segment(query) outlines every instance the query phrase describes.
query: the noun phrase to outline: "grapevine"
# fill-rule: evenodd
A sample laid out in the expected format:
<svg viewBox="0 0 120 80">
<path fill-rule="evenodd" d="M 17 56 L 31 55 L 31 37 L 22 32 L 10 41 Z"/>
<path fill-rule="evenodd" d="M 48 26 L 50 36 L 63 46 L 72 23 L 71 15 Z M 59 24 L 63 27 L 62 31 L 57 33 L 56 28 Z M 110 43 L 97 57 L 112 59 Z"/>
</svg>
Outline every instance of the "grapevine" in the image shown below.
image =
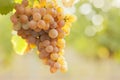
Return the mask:
<svg viewBox="0 0 120 80">
<path fill-rule="evenodd" d="M 64 12 L 62 8 L 58 6 L 57 2 L 55 0 L 48 2 L 50 1 L 43 0 L 39 0 L 39 4 L 36 4 L 31 7 L 30 8 L 28 0 L 22 0 L 22 2 L 21 4 L 17 3 L 15 5 L 15 10 L 16 10 L 14 14 L 10 18 L 13 24 L 13 30 L 15 30 L 19 36 L 20 36 L 24 39 L 25 39 L 29 46 L 29 47 L 33 48 L 34 47 L 32 46 L 37 47 L 39 59 L 40 58 L 45 64 L 50 66 L 50 71 L 51 73 L 55 73 L 56 71 L 60 69 L 61 72 L 66 72 L 67 70 L 67 63 L 64 57 L 65 40 L 64 37 L 68 35 L 70 31 L 70 26 L 73 21 L 75 21 L 72 19 L 74 19 L 72 15 L 68 15 L 64 14 Z"/>
</svg>

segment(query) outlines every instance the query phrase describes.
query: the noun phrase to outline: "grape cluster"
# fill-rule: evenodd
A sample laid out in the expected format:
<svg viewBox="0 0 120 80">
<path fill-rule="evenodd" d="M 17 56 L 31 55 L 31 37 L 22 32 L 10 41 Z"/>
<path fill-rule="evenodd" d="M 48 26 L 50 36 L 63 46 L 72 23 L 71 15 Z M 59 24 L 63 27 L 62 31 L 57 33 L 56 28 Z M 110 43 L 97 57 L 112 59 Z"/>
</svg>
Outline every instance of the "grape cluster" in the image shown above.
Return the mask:
<svg viewBox="0 0 120 80">
<path fill-rule="evenodd" d="M 13 24 L 13 28 L 16 32 L 17 30 L 17 34 L 27 41 L 28 44 L 32 44 L 36 46 L 38 50 L 39 54 L 38 54 L 40 59 L 42 59 L 45 64 L 50 66 L 50 72 L 53 73 L 60 69 L 60 71 L 65 72 L 67 69 L 67 64 L 64 57 L 63 56 L 64 54 L 65 42 L 64 38 L 66 35 L 65 31 L 62 29 L 65 25 L 66 21 L 65 20 L 65 16 L 63 12 L 58 9 L 61 7 L 57 7 L 57 8 L 53 6 L 47 7 L 39 7 L 41 8 L 35 7 L 30 7 L 28 6 L 28 2 L 27 0 L 23 0 L 21 4 L 16 4 L 15 7 L 16 12 L 11 16 L 11 20 Z"/>
</svg>

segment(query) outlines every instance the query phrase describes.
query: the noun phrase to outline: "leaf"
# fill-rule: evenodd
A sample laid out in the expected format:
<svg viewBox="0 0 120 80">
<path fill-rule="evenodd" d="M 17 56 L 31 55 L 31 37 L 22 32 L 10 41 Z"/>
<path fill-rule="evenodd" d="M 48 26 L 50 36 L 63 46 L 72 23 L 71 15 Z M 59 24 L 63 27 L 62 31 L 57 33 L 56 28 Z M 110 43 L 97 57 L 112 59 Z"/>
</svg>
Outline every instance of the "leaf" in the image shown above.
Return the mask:
<svg viewBox="0 0 120 80">
<path fill-rule="evenodd" d="M 19 36 L 16 35 L 12 36 L 12 41 L 11 39 L 13 46 L 13 47 L 16 53 L 20 55 L 23 55 L 25 50 L 26 50 L 26 49 L 28 45 L 25 40 L 20 37 L 20 36 Z"/>
<path fill-rule="evenodd" d="M 5 15 L 6 14 L 13 10 L 14 6 L 14 1 L 12 0 L 0 0 L 0 14 L 4 15 L 3 14 Z"/>
</svg>

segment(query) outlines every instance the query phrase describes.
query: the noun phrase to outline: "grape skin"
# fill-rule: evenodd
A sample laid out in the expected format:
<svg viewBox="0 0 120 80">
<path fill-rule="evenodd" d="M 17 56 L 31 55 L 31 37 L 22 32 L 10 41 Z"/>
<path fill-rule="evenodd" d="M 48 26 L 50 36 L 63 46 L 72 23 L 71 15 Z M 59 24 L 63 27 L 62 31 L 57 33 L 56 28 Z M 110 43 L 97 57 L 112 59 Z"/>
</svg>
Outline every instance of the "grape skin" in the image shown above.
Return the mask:
<svg viewBox="0 0 120 80">
<path fill-rule="evenodd" d="M 37 21 L 41 19 L 41 15 L 37 12 L 33 14 L 33 20 Z"/>
<path fill-rule="evenodd" d="M 31 29 L 33 29 L 37 28 L 36 24 L 38 24 L 33 20 L 29 22 L 28 25 Z"/>
<path fill-rule="evenodd" d="M 46 47 L 45 50 L 49 53 L 53 51 L 53 46 L 50 45 Z"/>
<path fill-rule="evenodd" d="M 55 38 L 58 36 L 58 31 L 55 29 L 51 29 L 49 32 L 49 36 L 54 39 Z"/>
<path fill-rule="evenodd" d="M 40 20 L 37 22 L 37 26 L 42 29 L 46 26 L 46 24 L 44 20 Z"/>
<path fill-rule="evenodd" d="M 25 23 L 28 22 L 28 17 L 25 15 L 21 15 L 20 18 L 21 23 Z"/>
</svg>

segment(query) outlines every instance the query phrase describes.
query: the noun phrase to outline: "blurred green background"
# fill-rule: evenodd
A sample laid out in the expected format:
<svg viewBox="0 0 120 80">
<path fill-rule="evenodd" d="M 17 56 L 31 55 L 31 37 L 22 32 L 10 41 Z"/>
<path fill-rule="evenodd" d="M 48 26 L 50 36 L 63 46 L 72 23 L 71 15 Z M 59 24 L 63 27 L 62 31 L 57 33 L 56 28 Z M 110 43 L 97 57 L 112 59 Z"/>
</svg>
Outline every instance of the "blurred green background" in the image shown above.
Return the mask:
<svg viewBox="0 0 120 80">
<path fill-rule="evenodd" d="M 6 15 L 0 15 L 0 80 L 34 80 L 32 79 L 39 80 L 90 80 L 120 80 L 120 0 L 76 0 L 76 4 L 73 7 L 69 8 L 64 8 L 66 13 L 70 13 L 76 15 L 77 19 L 73 24 L 71 28 L 71 32 L 69 36 L 67 37 L 66 38 L 66 43 L 65 56 L 68 63 L 69 68 L 68 72 L 63 74 L 59 72 L 52 74 L 49 72 L 49 68 L 47 67 L 41 62 L 36 54 L 32 54 L 36 52 L 33 50 L 26 55 L 21 56 L 15 53 L 11 40 L 12 36 L 12 24 L 9 19 L 12 14 L 13 13 L 10 13 Z"/>
</svg>

